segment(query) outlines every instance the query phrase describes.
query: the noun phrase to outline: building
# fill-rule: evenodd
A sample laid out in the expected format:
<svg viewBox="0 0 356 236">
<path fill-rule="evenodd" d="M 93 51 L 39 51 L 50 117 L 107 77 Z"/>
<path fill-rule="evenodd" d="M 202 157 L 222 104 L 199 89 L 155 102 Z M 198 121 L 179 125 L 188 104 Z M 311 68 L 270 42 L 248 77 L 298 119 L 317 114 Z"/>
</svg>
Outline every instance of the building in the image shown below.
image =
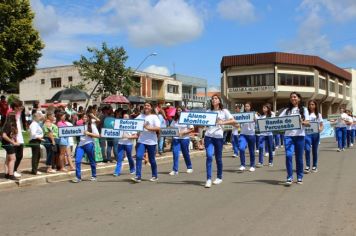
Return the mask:
<svg viewBox="0 0 356 236">
<path fill-rule="evenodd" d="M 32 76 L 27 78 L 20 83 L 20 98 L 24 103 L 27 108 L 32 106 L 34 102 L 38 102 L 41 104 L 48 103 L 55 93 L 71 86 L 77 85 L 83 82 L 78 70 L 75 66 L 71 65 L 66 66 L 62 66 L 37 69 L 36 73 Z M 144 98 L 144 100 L 153 102 L 154 103 L 163 103 L 170 102 L 177 106 L 182 100 L 182 82 L 174 79 L 173 77 L 149 73 L 137 71 L 134 74 L 133 79 L 142 85 L 139 88 L 133 89 L 129 97 L 131 99 L 135 101 L 139 98 Z M 94 82 L 86 85 L 84 90 L 89 93 L 90 93 L 96 84 Z M 93 103 L 99 104 L 103 98 L 99 95 L 94 95 L 92 98 Z M 86 101 L 78 101 L 79 105 L 84 105 Z"/>
<path fill-rule="evenodd" d="M 223 98 L 232 106 L 236 103 L 242 103 L 250 100 L 258 111 L 266 101 L 272 104 L 274 112 L 284 107 L 288 104 L 290 92 L 294 91 L 300 93 L 305 101 L 312 99 L 318 100 L 320 105 L 320 109 L 323 116 L 337 112 L 340 106 L 351 106 L 351 89 L 352 75 L 348 72 L 325 60 L 317 56 L 304 55 L 298 54 L 275 52 L 264 53 L 228 56 L 224 56 L 221 61 L 221 93 Z"/>
<path fill-rule="evenodd" d="M 351 103 L 348 108 L 352 110 L 353 114 L 356 114 L 356 70 L 352 68 L 348 68 L 344 70 L 348 71 L 352 75 L 351 90 Z"/>
<path fill-rule="evenodd" d="M 195 77 L 178 74 L 173 74 L 172 76 L 175 80 L 183 82 L 182 83 L 182 105 L 183 105 L 190 108 L 204 108 L 207 100 L 207 80 Z"/>
</svg>

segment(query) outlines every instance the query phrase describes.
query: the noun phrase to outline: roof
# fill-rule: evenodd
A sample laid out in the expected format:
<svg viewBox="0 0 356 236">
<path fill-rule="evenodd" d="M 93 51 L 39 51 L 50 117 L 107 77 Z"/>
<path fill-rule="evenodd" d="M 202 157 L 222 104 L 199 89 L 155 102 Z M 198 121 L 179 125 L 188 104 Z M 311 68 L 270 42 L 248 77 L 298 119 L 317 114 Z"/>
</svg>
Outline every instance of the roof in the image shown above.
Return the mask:
<svg viewBox="0 0 356 236">
<path fill-rule="evenodd" d="M 247 66 L 267 64 L 284 64 L 306 66 L 311 66 L 327 72 L 342 79 L 350 81 L 352 80 L 352 75 L 348 72 L 337 66 L 317 56 L 287 53 L 277 52 L 271 52 L 267 53 L 247 54 L 243 55 L 223 56 L 221 63 L 221 72 L 227 69 L 226 68 L 234 66 Z"/>
</svg>

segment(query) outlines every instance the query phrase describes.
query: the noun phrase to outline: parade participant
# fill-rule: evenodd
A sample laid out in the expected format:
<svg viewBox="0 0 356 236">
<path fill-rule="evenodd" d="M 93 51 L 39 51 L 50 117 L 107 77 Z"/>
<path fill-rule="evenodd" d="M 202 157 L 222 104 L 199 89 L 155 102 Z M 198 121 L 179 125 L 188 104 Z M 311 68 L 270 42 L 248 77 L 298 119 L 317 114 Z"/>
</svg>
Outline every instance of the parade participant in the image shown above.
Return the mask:
<svg viewBox="0 0 356 236">
<path fill-rule="evenodd" d="M 190 139 L 189 134 L 194 131 L 194 126 L 190 125 L 179 124 L 179 120 L 182 109 L 181 107 L 177 107 L 177 109 L 174 117 L 171 123 L 171 127 L 176 128 L 179 130 L 179 137 L 173 137 L 172 143 L 173 159 L 173 166 L 172 171 L 168 174 L 171 175 L 178 175 L 179 159 L 180 151 L 183 151 L 182 152 L 187 169 L 186 173 L 191 173 L 193 172 L 192 165 L 190 157 L 189 148 Z"/>
<path fill-rule="evenodd" d="M 156 154 L 157 138 L 157 134 L 160 130 L 160 122 L 157 115 L 156 115 L 152 104 L 147 102 L 144 105 L 143 113 L 139 115 L 136 119 L 145 119 L 144 130 L 140 134 L 137 142 L 136 165 L 136 176 L 131 179 L 137 183 L 141 182 L 141 178 L 142 162 L 144 155 L 145 151 L 147 151 L 152 173 L 152 177 L 149 181 L 154 182 L 158 180 L 157 166 L 155 158 Z"/>
<path fill-rule="evenodd" d="M 86 154 L 89 160 L 92 174 L 91 181 L 96 181 L 96 164 L 94 154 L 94 139 L 92 138 L 100 138 L 99 132 L 94 124 L 92 124 L 92 120 L 88 115 L 84 115 L 83 117 L 83 121 L 85 126 L 85 134 L 84 136 L 80 136 L 80 141 L 77 146 L 75 153 L 76 173 L 76 178 L 71 182 L 76 183 L 77 183 L 81 181 L 81 164 L 84 154 Z"/>
<path fill-rule="evenodd" d="M 69 145 L 68 137 L 59 137 L 59 139 L 57 139 L 57 144 L 59 147 L 59 156 L 57 166 L 58 171 L 67 172 L 67 170 L 65 167 L 65 156 L 67 152 L 67 148 Z M 63 127 L 67 127 L 66 118 L 66 114 L 63 112 L 58 112 L 56 115 L 57 124 L 58 128 Z"/>
<path fill-rule="evenodd" d="M 305 173 L 309 173 L 310 171 L 310 151 L 312 150 L 313 159 L 312 168 L 312 172 L 317 172 L 318 156 L 318 150 L 320 139 L 320 133 L 323 129 L 323 121 L 322 116 L 318 111 L 318 105 L 316 101 L 311 99 L 308 103 L 308 107 L 309 117 L 311 122 L 318 122 L 319 128 L 319 132 L 317 133 L 307 134 L 305 137 L 305 149 L 306 167 L 304 171 Z"/>
<path fill-rule="evenodd" d="M 111 161 L 109 162 L 114 162 L 114 160 L 118 160 L 118 145 L 119 139 L 117 138 L 106 138 L 107 145 L 106 154 L 107 160 Z M 107 116 L 104 118 L 103 123 L 103 128 L 112 129 L 114 129 L 114 126 L 115 120 L 113 108 L 109 107 L 107 112 Z M 111 155 L 113 151 L 114 157 L 115 159 L 113 160 L 111 156 Z M 105 138 L 100 138 L 103 139 Z"/>
<path fill-rule="evenodd" d="M 227 109 L 223 109 L 222 99 L 217 95 L 213 95 L 211 98 L 211 106 L 208 112 L 217 112 L 217 121 L 215 126 L 209 126 L 205 133 L 204 141 L 206 152 L 206 162 L 207 180 L 205 186 L 206 188 L 210 188 L 212 184 L 211 178 L 212 176 L 212 165 L 213 155 L 215 154 L 216 163 L 217 167 L 217 177 L 213 183 L 217 185 L 222 183 L 222 177 L 223 165 L 222 161 L 223 141 L 223 130 L 222 125 L 228 125 L 236 123 L 233 117 Z"/>
<path fill-rule="evenodd" d="M 55 124 L 56 119 L 53 113 L 49 111 L 47 111 L 47 112 L 44 123 L 42 129 L 43 129 L 44 137 L 44 144 L 46 151 L 47 156 L 46 159 L 47 173 L 56 173 L 55 166 L 55 156 L 57 151 L 56 140 L 58 137 L 58 128 Z"/>
<path fill-rule="evenodd" d="M 75 169 L 75 167 L 72 160 L 72 156 L 74 144 L 74 137 L 68 137 L 68 145 L 66 149 L 65 160 L 65 165 L 69 165 L 69 169 L 70 171 L 74 171 Z M 70 121 L 70 117 L 67 113 L 65 116 L 66 118 L 65 122 L 67 126 L 73 127 L 73 123 Z"/>
<path fill-rule="evenodd" d="M 354 141 L 356 133 L 356 116 L 351 117 L 353 118 L 353 121 L 351 135 L 351 142 L 350 146 L 352 147 L 354 145 Z"/>
<path fill-rule="evenodd" d="M 20 145 L 20 143 L 18 143 L 16 139 L 18 131 L 17 127 L 16 114 L 15 112 L 11 112 L 7 114 L 7 117 L 2 128 L 2 146 L 5 150 L 6 152 L 5 169 L 5 177 L 6 179 L 15 180 L 19 180 L 14 175 L 14 167 L 16 158 L 15 153 L 15 147 Z"/>
<path fill-rule="evenodd" d="M 340 108 L 340 116 L 335 122 L 331 122 L 335 124 L 335 128 L 336 136 L 338 147 L 337 152 L 343 151 L 345 150 L 347 135 L 347 127 L 346 129 L 348 117 L 349 116 L 345 113 L 345 109 L 344 108 Z"/>
<path fill-rule="evenodd" d="M 297 177 L 297 183 L 302 185 L 303 181 L 303 155 L 305 143 L 305 130 L 303 126 L 301 129 L 287 130 L 285 132 L 284 139 L 286 158 L 286 162 L 287 176 L 286 185 L 291 185 L 293 182 L 293 154 L 295 154 L 296 167 Z M 294 115 L 299 115 L 301 120 L 301 124 L 305 126 L 309 125 L 309 113 L 307 109 L 302 106 L 302 98 L 300 94 L 293 91 L 290 95 L 290 100 L 287 108 L 279 115 L 280 117 Z"/>
<path fill-rule="evenodd" d="M 117 152 L 118 150 L 117 157 L 117 162 L 115 170 L 113 175 L 115 176 L 119 176 L 121 174 L 121 170 L 123 158 L 125 152 L 129 163 L 130 174 L 135 174 L 135 165 L 134 160 L 132 156 L 133 144 L 133 140 L 137 138 L 138 138 L 137 133 L 138 132 L 130 131 L 123 131 L 122 137 L 118 141 L 118 145 Z M 123 119 L 128 119 L 131 117 L 127 114 L 124 114 Z"/>
<path fill-rule="evenodd" d="M 160 121 L 160 128 L 166 128 L 167 126 L 167 118 L 165 113 L 163 109 L 159 109 L 157 106 L 156 111 L 157 115 L 158 113 L 158 117 Z M 162 155 L 164 151 L 165 139 L 165 137 L 159 137 L 158 146 L 158 151 L 159 155 Z"/>
<path fill-rule="evenodd" d="M 236 122 L 236 124 L 233 124 L 232 135 L 232 141 L 233 153 L 233 157 L 236 158 L 239 156 L 239 126 Z M 236 104 L 235 107 L 235 113 L 239 113 L 241 112 L 241 108 L 240 105 Z"/>
<path fill-rule="evenodd" d="M 263 156 L 265 145 L 266 143 L 268 152 L 269 159 L 268 166 L 271 167 L 273 166 L 273 133 L 271 132 L 264 132 L 260 134 L 259 141 L 259 161 L 257 165 L 257 167 L 262 167 L 263 165 Z M 271 109 L 271 105 L 269 104 L 264 104 L 262 109 L 263 113 L 263 114 L 259 116 L 260 119 L 271 118 L 269 117 L 274 117 L 274 114 L 272 114 Z"/>
<path fill-rule="evenodd" d="M 23 158 L 24 140 L 22 132 L 23 125 L 21 115 L 24 108 L 23 105 L 22 101 L 16 99 L 11 103 L 11 107 L 13 111 L 14 111 L 16 115 L 17 131 L 17 135 L 16 140 L 19 145 L 15 145 L 14 147 L 15 151 L 16 159 L 14 167 L 14 176 L 18 178 L 22 176 L 21 175 L 18 170 L 18 168 Z"/>
<path fill-rule="evenodd" d="M 43 131 L 41 126 L 40 125 L 41 120 L 42 121 L 43 117 L 41 113 L 37 112 L 33 114 L 33 119 L 29 127 L 30 129 L 30 135 L 31 139 L 30 142 L 32 154 L 32 169 L 31 173 L 35 175 L 39 175 L 42 174 L 38 169 L 39 162 L 41 155 L 41 150 L 40 145 L 42 141 L 44 141 L 43 137 L 44 137 Z"/>
<path fill-rule="evenodd" d="M 353 116 L 350 110 L 346 110 L 346 114 L 348 115 L 346 125 L 346 138 L 347 148 L 350 148 L 351 146 L 351 140 L 353 120 Z"/>
<path fill-rule="evenodd" d="M 239 171 L 243 171 L 246 169 L 245 158 L 245 152 L 247 147 L 248 147 L 250 156 L 250 166 L 249 171 L 253 172 L 254 170 L 255 172 L 255 144 L 256 140 L 255 131 L 255 121 L 251 122 L 249 122 L 240 124 L 240 130 L 239 147 L 241 166 L 239 167 Z M 244 111 L 247 112 L 251 112 L 252 110 L 252 106 L 251 102 L 246 102 L 244 107 Z M 257 114 L 255 114 L 255 119 L 257 118 Z"/>
</svg>

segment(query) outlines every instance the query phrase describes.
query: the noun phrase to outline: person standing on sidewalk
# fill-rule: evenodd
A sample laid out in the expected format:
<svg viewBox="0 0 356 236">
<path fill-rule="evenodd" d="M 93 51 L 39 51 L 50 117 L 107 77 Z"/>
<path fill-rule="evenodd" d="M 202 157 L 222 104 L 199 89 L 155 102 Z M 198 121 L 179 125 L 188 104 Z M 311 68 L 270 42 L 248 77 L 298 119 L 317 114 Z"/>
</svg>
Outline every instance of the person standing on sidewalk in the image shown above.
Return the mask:
<svg viewBox="0 0 356 236">
<path fill-rule="evenodd" d="M 20 145 L 16 140 L 18 130 L 17 128 L 16 115 L 14 112 L 10 112 L 7 116 L 7 117 L 3 126 L 2 127 L 2 135 L 1 133 L 2 141 L 2 146 L 5 150 L 6 152 L 5 169 L 5 177 L 6 179 L 15 180 L 19 180 L 14 175 L 14 167 L 16 158 L 15 153 L 15 147 Z"/>
<path fill-rule="evenodd" d="M 46 117 L 42 128 L 43 129 L 44 137 L 44 144 L 46 151 L 47 156 L 46 159 L 47 173 L 56 173 L 55 166 L 55 156 L 57 151 L 56 140 L 58 137 L 58 128 L 55 124 L 56 119 L 54 115 L 51 111 L 47 111 Z"/>
<path fill-rule="evenodd" d="M 144 131 L 140 132 L 139 137 L 137 142 L 136 167 L 136 176 L 130 179 L 137 183 L 141 182 L 142 161 L 146 150 L 148 152 L 148 156 L 151 167 L 152 175 L 151 182 L 154 182 L 158 180 L 157 166 L 155 158 L 156 156 L 157 134 L 160 130 L 160 121 L 158 117 L 155 113 L 153 105 L 151 103 L 145 102 L 144 107 L 143 114 L 139 115 L 136 119 L 145 119 Z"/>
<path fill-rule="evenodd" d="M 57 145 L 58 143 L 59 147 L 59 156 L 57 166 L 58 164 L 57 168 L 58 170 L 63 172 L 67 172 L 67 170 L 65 167 L 65 157 L 67 150 L 68 145 L 69 147 L 68 137 L 59 137 Z M 57 124 L 58 128 L 62 127 L 66 127 L 68 126 L 66 123 L 66 114 L 63 112 L 58 112 L 56 116 Z"/>
<path fill-rule="evenodd" d="M 76 173 L 76 178 L 71 181 L 74 183 L 79 183 L 81 180 L 81 164 L 84 154 L 86 154 L 89 160 L 92 174 L 91 181 L 96 181 L 96 164 L 94 154 L 95 156 L 95 150 L 94 138 L 100 138 L 99 132 L 98 131 L 96 127 L 96 125 L 92 124 L 92 119 L 88 116 L 90 115 L 85 115 L 83 116 L 83 120 L 85 127 L 85 135 L 80 137 L 80 141 L 77 146 L 76 149 L 75 153 Z"/>
<path fill-rule="evenodd" d="M 173 166 L 172 171 L 168 174 L 172 176 L 177 175 L 178 175 L 179 159 L 180 151 L 182 151 L 184 159 L 187 169 L 186 173 L 193 173 L 192 165 L 189 151 L 189 147 L 190 139 L 189 134 L 194 131 L 194 126 L 190 125 L 179 124 L 179 120 L 182 109 L 181 107 L 177 107 L 176 113 L 171 123 L 171 127 L 173 128 L 177 128 L 179 131 L 179 137 L 173 137 L 172 144 L 173 148 Z"/>
<path fill-rule="evenodd" d="M 292 92 L 290 95 L 290 101 L 287 108 L 278 116 L 280 117 L 294 115 L 299 115 L 300 117 L 302 127 L 300 129 L 286 130 L 284 138 L 286 161 L 287 176 L 286 185 L 291 185 L 293 182 L 293 154 L 295 154 L 296 167 L 297 177 L 297 183 L 302 185 L 303 181 L 303 157 L 305 145 L 305 130 L 303 126 L 308 126 L 310 121 L 308 109 L 302 106 L 302 98 L 300 94 L 296 92 Z"/>
<path fill-rule="evenodd" d="M 23 108 L 24 109 L 22 101 L 16 99 L 11 103 L 11 107 L 14 112 L 15 112 L 16 116 L 17 131 L 17 135 L 16 140 L 19 145 L 14 146 L 15 151 L 16 159 L 14 167 L 14 176 L 19 179 L 22 175 L 18 172 L 18 168 L 23 158 L 24 140 L 22 132 L 22 128 L 23 126 L 21 116 Z"/>
<path fill-rule="evenodd" d="M 6 118 L 9 108 L 9 106 L 6 100 L 6 97 L 3 95 L 1 95 L 0 106 L 0 117 L 1 115 L 0 127 L 2 127 L 4 125 Z"/>
<path fill-rule="evenodd" d="M 31 123 L 29 127 L 30 129 L 30 138 L 31 138 L 30 142 L 32 154 L 32 169 L 31 173 L 35 175 L 39 175 L 43 173 L 38 171 L 38 167 L 41 154 L 40 143 L 45 140 L 43 138 L 44 136 L 43 131 L 40 125 L 40 123 L 43 117 L 41 113 L 37 112 L 33 114 L 33 118 Z"/>
<path fill-rule="evenodd" d="M 217 185 L 222 183 L 222 177 L 223 167 L 222 158 L 223 144 L 224 140 L 223 139 L 223 130 L 222 125 L 227 125 L 234 124 L 235 122 L 234 118 L 228 110 L 223 108 L 222 99 L 217 95 L 213 95 L 211 98 L 211 108 L 206 112 L 213 112 L 217 113 L 217 120 L 215 126 L 209 126 L 206 131 L 204 141 L 206 153 L 206 164 L 207 180 L 205 186 L 206 188 L 210 188 L 212 184 L 212 165 L 213 155 L 215 154 L 216 163 L 217 167 L 217 177 L 213 183 Z"/>
</svg>

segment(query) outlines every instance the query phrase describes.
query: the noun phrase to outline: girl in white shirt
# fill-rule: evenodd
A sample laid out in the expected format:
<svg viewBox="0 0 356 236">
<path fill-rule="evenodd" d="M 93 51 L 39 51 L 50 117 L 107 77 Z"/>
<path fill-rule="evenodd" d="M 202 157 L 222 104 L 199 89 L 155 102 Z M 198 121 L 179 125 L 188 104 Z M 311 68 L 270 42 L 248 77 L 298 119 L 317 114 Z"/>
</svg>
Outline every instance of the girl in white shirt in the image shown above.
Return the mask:
<svg viewBox="0 0 356 236">
<path fill-rule="evenodd" d="M 286 185 L 291 185 L 293 182 L 293 154 L 295 154 L 296 165 L 297 179 L 298 184 L 303 184 L 303 156 L 305 144 L 305 132 L 303 125 L 302 129 L 286 130 L 284 137 L 286 160 L 287 178 Z M 309 125 L 309 113 L 307 109 L 301 105 L 302 103 L 302 98 L 300 94 L 296 92 L 292 92 L 290 95 L 290 101 L 287 108 L 279 115 L 280 117 L 294 115 L 299 115 L 301 120 L 301 124 L 304 125 Z"/>
<path fill-rule="evenodd" d="M 207 180 L 205 186 L 206 188 L 210 188 L 212 184 L 211 178 L 212 172 L 212 165 L 213 155 L 215 154 L 216 161 L 217 167 L 217 177 L 213 183 L 217 185 L 222 183 L 222 177 L 223 165 L 222 161 L 223 139 L 223 130 L 222 125 L 227 125 L 236 123 L 233 117 L 227 109 L 223 109 L 222 99 L 217 95 L 213 95 L 211 98 L 211 108 L 208 112 L 217 112 L 217 121 L 215 126 L 209 126 L 206 131 L 204 141 L 206 152 L 206 162 Z"/>
<path fill-rule="evenodd" d="M 155 158 L 156 154 L 157 138 L 157 134 L 160 130 L 160 121 L 158 117 L 155 113 L 153 106 L 151 103 L 146 102 L 144 105 L 144 113 L 138 116 L 136 119 L 145 119 L 144 131 L 140 132 L 137 144 L 136 157 L 136 176 L 131 179 L 137 183 L 141 182 L 141 178 L 142 162 L 144 154 L 147 150 L 152 172 L 152 177 L 149 181 L 154 182 L 158 180 L 157 166 Z"/>
<path fill-rule="evenodd" d="M 263 165 L 263 155 L 265 144 L 267 145 L 268 152 L 269 156 L 269 160 L 268 164 L 271 168 L 273 165 L 273 133 L 271 132 L 264 132 L 260 134 L 259 141 L 259 163 L 258 161 L 257 167 L 262 167 Z M 262 119 L 276 116 L 271 112 L 271 105 L 267 103 L 268 104 L 264 104 L 262 110 L 263 114 L 258 118 Z"/>
<path fill-rule="evenodd" d="M 31 140 L 30 140 L 32 155 L 32 174 L 37 175 L 41 174 L 42 173 L 38 171 L 38 166 L 41 154 L 40 150 L 40 145 L 43 140 L 44 135 L 43 132 L 42 128 L 39 123 L 43 118 L 42 114 L 40 113 L 34 113 L 33 118 L 33 120 L 30 125 L 30 130 Z"/>
</svg>

